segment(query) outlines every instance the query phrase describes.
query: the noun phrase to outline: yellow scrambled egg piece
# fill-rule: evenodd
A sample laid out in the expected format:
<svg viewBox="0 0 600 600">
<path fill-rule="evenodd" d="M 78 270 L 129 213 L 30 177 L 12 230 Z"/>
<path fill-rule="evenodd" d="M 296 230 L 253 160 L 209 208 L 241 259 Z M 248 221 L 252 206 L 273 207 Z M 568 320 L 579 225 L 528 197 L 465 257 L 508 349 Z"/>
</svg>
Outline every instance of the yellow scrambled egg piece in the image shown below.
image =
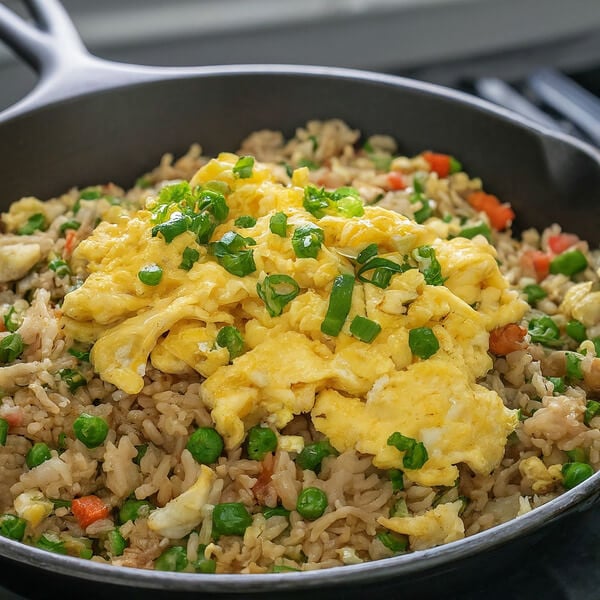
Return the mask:
<svg viewBox="0 0 600 600">
<path fill-rule="evenodd" d="M 319 219 L 303 208 L 305 169 L 295 171 L 290 187 L 279 184 L 265 165 L 255 164 L 249 177 L 241 178 L 233 172 L 238 156 L 223 153 L 200 169 L 191 181 L 192 188 L 216 181 L 227 187 L 228 218 L 213 231 L 212 242 L 233 231 L 256 242 L 251 248 L 257 270 L 241 278 L 228 272 L 188 230 L 167 243 L 161 235 L 152 236 L 152 205 L 128 216 L 118 215 L 98 226 L 92 236 L 77 246 L 76 258 L 86 261 L 90 275 L 81 287 L 64 297 L 64 327 L 72 337 L 94 342 L 90 361 L 103 379 L 134 395 L 142 390 L 148 362 L 164 372 L 183 375 L 194 371 L 205 377 L 200 394 L 228 448 L 240 446 L 249 427 L 264 421 L 280 430 L 297 414 L 310 413 L 315 427 L 326 435 L 340 452 L 349 449 L 373 455 L 375 466 L 402 468 L 403 453 L 387 444 L 387 438 L 396 431 L 424 443 L 430 458 L 421 468 L 406 471 L 410 478 L 425 485 L 452 485 L 457 475 L 457 464 L 465 462 L 477 473 L 489 473 L 501 459 L 508 434 L 516 424 L 515 412 L 505 409 L 499 396 L 475 383 L 489 370 L 488 331 L 521 318 L 527 305 L 510 291 L 496 264 L 494 249 L 481 239 L 441 240 L 435 224 L 418 224 L 401 215 L 379 207 L 365 206 L 363 216 L 328 215 Z M 422 269 L 414 268 L 394 274 L 385 290 L 356 279 L 350 311 L 340 334 L 334 338 L 321 332 L 335 276 L 356 273 L 356 255 L 370 244 L 377 244 L 379 256 L 402 265 L 421 245 L 435 248 L 445 285 L 428 285 Z M 269 315 L 256 287 L 270 274 L 284 274 L 296 280 L 300 290 L 277 317 Z M 294 229 L 310 223 L 323 229 L 324 242 L 315 258 L 298 258 L 290 241 Z M 413 355 L 408 343 L 411 328 L 430 327 L 441 345 L 433 357 L 423 360 Z M 244 352 L 230 362 L 229 351 L 216 343 L 218 332 L 226 325 L 237 327 L 244 339 Z M 382 331 L 369 345 L 350 334 L 349 325 L 357 315 L 380 323 Z M 157 264 L 164 273 L 158 285 L 147 286 L 136 276 L 141 268 Z M 287 234 L 284 238 L 271 231 L 270 218 L 278 211 L 287 215 Z M 200 257 L 188 271 L 180 267 L 185 248 L 195 249 Z M 251 215 L 257 222 L 244 228 L 235 225 L 236 217 Z"/>
</svg>

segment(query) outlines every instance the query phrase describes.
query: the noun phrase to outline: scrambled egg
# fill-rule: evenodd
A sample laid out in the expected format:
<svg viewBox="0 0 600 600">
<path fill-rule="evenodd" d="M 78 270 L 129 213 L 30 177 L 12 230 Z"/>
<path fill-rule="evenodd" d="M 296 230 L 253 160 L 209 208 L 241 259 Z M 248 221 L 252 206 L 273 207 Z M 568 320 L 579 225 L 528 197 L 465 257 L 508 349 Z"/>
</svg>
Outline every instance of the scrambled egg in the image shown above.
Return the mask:
<svg viewBox="0 0 600 600">
<path fill-rule="evenodd" d="M 403 216 L 376 206 L 365 206 L 362 216 L 330 214 L 318 218 L 303 208 L 307 169 L 295 170 L 290 187 L 276 182 L 268 167 L 255 163 L 248 177 L 241 177 L 234 170 L 238 156 L 223 153 L 200 169 L 190 183 L 192 188 L 220 181 L 230 213 L 211 235 L 213 243 L 232 231 L 249 239 L 256 270 L 242 277 L 228 272 L 190 230 L 167 242 L 161 235 L 153 235 L 155 203 L 130 215 L 113 215 L 112 222 L 104 222 L 75 250 L 75 259 L 85 260 L 90 275 L 81 287 L 64 297 L 64 326 L 72 338 L 94 342 L 91 360 L 100 377 L 132 395 L 142 391 L 148 361 L 164 372 L 183 375 L 194 371 L 205 377 L 200 394 L 228 448 L 240 446 L 249 427 L 264 421 L 281 430 L 296 414 L 310 413 L 314 424 L 340 452 L 351 448 L 373 456 L 374 465 L 382 468 L 401 467 L 413 481 L 426 485 L 453 486 L 459 462 L 467 463 L 475 473 L 489 473 L 501 460 L 507 437 L 517 423 L 516 413 L 505 408 L 497 394 L 475 383 L 493 366 L 488 352 L 489 330 L 521 319 L 528 305 L 510 291 L 496 264 L 494 249 L 482 238 L 442 240 L 443 222 L 432 218 L 422 226 Z M 334 279 L 341 274 L 356 274 L 356 256 L 370 244 L 377 244 L 378 256 L 402 265 L 410 261 L 418 247 L 431 246 L 440 265 L 443 284 L 431 285 L 418 264 L 395 274 L 384 289 L 356 278 L 349 312 L 339 336 L 326 336 L 320 329 L 327 312 Z M 295 279 L 300 291 L 276 317 L 270 315 L 256 288 L 268 275 L 283 274 Z M 403 452 L 386 443 L 394 431 L 424 443 L 429 457 L 420 468 L 403 469 Z M 290 241 L 294 230 L 310 223 L 323 230 L 323 243 L 314 258 L 298 258 Z M 409 331 L 423 327 L 431 328 L 439 342 L 439 350 L 427 360 L 414 356 L 409 345 Z M 243 338 L 243 352 L 231 360 L 229 350 L 215 341 L 224 326 L 236 326 Z M 350 324 L 357 315 L 379 323 L 382 330 L 370 344 L 351 334 Z M 162 268 L 162 277 L 156 285 L 143 284 L 137 274 L 150 264 Z M 270 218 L 279 211 L 288 216 L 285 238 L 271 231 Z M 185 249 L 193 249 L 199 257 L 188 271 L 180 266 Z M 257 220 L 246 227 L 235 226 L 236 218 L 248 215 Z"/>
</svg>

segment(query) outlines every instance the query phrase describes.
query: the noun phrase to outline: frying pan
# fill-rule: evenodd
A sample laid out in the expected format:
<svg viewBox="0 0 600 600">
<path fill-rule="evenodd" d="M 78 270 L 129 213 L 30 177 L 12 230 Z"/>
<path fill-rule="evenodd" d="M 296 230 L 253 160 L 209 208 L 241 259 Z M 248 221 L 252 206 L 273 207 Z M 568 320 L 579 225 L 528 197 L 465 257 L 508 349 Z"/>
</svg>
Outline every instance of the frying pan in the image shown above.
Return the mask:
<svg viewBox="0 0 600 600">
<path fill-rule="evenodd" d="M 550 131 L 469 96 L 432 85 L 385 75 L 342 69 L 300 66 L 251 65 L 186 68 L 153 68 L 105 61 L 89 55 L 58 0 L 29 0 L 28 5 L 36 24 L 25 22 L 0 3 L 0 36 L 40 74 L 39 84 L 30 95 L 0 115 L 0 210 L 24 195 L 51 197 L 71 187 L 110 181 L 126 186 L 157 163 L 163 152 L 183 153 L 194 140 L 202 143 L 206 154 L 235 149 L 246 135 L 261 128 L 279 129 L 288 135 L 309 119 L 341 118 L 365 134 L 388 133 L 400 141 L 402 152 L 411 155 L 428 148 L 458 156 L 469 173 L 482 177 L 488 189 L 516 207 L 516 229 L 546 226 L 555 221 L 597 245 L 600 240 L 600 154 L 593 148 L 570 137 Z M 256 593 L 293 598 L 300 595 L 353 589 L 417 592 L 422 599 L 449 585 L 457 575 L 484 573 L 504 566 L 564 516 L 588 509 L 600 494 L 600 473 L 559 498 L 515 520 L 469 538 L 437 548 L 379 561 L 315 572 L 260 575 L 201 575 L 124 569 L 52 554 L 0 537 L 0 556 L 29 575 L 47 578 L 48 586 L 59 585 L 63 599 L 85 579 L 97 582 L 82 593 L 91 598 L 102 590 L 132 598 L 227 595 Z"/>
</svg>

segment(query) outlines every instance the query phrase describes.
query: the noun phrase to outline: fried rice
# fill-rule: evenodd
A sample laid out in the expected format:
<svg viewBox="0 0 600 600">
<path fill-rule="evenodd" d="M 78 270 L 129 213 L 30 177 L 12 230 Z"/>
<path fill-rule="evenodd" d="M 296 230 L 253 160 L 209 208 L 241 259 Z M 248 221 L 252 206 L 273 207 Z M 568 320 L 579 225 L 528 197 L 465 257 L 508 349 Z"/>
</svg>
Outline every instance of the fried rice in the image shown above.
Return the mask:
<svg viewBox="0 0 600 600">
<path fill-rule="evenodd" d="M 82 285 L 89 275 L 86 264 L 72 259 L 76 247 L 91 236 L 111 207 L 142 208 L 168 184 L 190 180 L 209 160 L 197 144 L 178 160 L 168 155 L 128 191 L 110 183 L 71 191 L 43 203 L 34 198 L 23 198 L 2 215 L 3 232 L 0 236 L 0 311 L 4 326 L 0 336 L 0 534 L 46 550 L 126 567 L 209 573 L 261 573 L 320 569 L 386 558 L 402 552 L 416 551 L 483 531 L 524 514 L 562 494 L 600 468 L 600 252 L 555 224 L 543 231 L 527 230 L 518 239 L 511 234 L 511 210 L 500 202 L 480 205 L 474 199 L 488 198 L 479 179 L 469 177 L 454 158 L 448 169 L 440 155 L 428 151 L 413 157 L 398 156 L 396 142 L 385 134 L 364 138 L 345 123 L 311 121 L 287 141 L 279 131 L 257 131 L 243 141 L 237 153 L 267 164 L 279 182 L 290 186 L 296 169 L 303 169 L 312 185 L 329 189 L 352 186 L 366 205 L 376 205 L 418 220 L 438 219 L 449 236 L 486 237 L 495 246 L 501 274 L 530 306 L 521 322 L 491 331 L 489 344 L 494 366 L 478 383 L 498 394 L 507 408 L 517 411 L 519 422 L 507 439 L 503 458 L 490 472 L 478 474 L 462 463 L 454 486 L 428 486 L 414 482 L 409 474 L 375 467 L 372 456 L 351 449 L 340 452 L 330 446 L 307 414 L 298 414 L 277 434 L 289 441 L 258 459 L 250 457 L 246 443 L 225 449 L 210 465 L 212 482 L 205 490 L 198 524 L 179 538 L 164 535 L 151 527 L 150 514 L 191 490 L 205 471 L 188 447 L 191 434 L 200 428 L 215 428 L 210 407 L 199 401 L 204 378 L 190 368 L 182 375 L 167 374 L 148 364 L 140 393 L 128 393 L 101 378 L 89 356 L 89 346 L 64 333 L 62 307 L 65 296 Z M 418 518 L 434 512 L 443 521 L 443 506 L 459 505 L 460 532 L 443 527 L 430 536 L 414 531 L 394 532 L 381 525 L 395 518 L 409 519 L 418 530 Z M 232 503 L 243 506 L 250 520 L 240 529 L 214 531 L 214 508 Z M 89 448 L 74 425 L 82 414 L 100 418 L 109 426 L 101 444 Z M 327 507 L 318 518 L 306 518 L 298 509 L 298 497 L 309 487 L 325 492 Z M 312 469 L 298 458 L 302 448 L 317 443 L 328 449 Z M 430 211 L 423 216 L 424 204 L 413 196 L 420 185 Z"/>
</svg>

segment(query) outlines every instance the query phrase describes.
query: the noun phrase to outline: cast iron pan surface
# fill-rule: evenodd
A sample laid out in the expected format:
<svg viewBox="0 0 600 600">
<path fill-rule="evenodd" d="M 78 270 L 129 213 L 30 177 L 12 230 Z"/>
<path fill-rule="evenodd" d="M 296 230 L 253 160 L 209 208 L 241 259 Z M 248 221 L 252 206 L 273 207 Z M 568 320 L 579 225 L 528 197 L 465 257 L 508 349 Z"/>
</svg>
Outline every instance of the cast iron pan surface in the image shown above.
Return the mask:
<svg viewBox="0 0 600 600">
<path fill-rule="evenodd" d="M 309 119 L 342 118 L 365 134 L 388 133 L 399 140 L 401 153 L 413 154 L 429 148 L 458 156 L 469 173 L 482 177 L 487 189 L 513 204 L 518 215 L 517 228 L 543 227 L 555 221 L 596 244 L 600 241 L 600 155 L 592 148 L 569 137 L 551 133 L 482 102 L 447 89 L 384 75 L 320 67 L 253 66 L 158 69 L 100 61 L 86 52 L 57 0 L 31 0 L 29 4 L 39 27 L 26 24 L 0 4 L 0 35 L 41 73 L 40 85 L 30 96 L 0 116 L 0 210 L 25 194 L 48 198 L 76 185 L 83 186 L 110 181 L 126 186 L 157 163 L 163 152 L 184 153 L 191 142 L 200 142 L 207 154 L 236 149 L 246 134 L 261 128 L 281 129 L 288 135 Z M 566 515 L 584 511 L 594 503 L 600 491 L 600 473 L 558 499 L 518 519 L 464 540 L 426 551 L 370 563 L 316 572 L 243 576 L 177 574 L 117 568 L 52 554 L 0 538 L 1 570 L 17 573 L 41 595 L 58 587 L 68 593 L 78 589 L 78 597 L 123 596 L 125 587 L 130 598 L 179 597 L 187 591 L 200 598 L 223 594 L 259 594 L 292 598 L 321 593 L 349 595 L 352 590 L 378 590 L 394 597 L 397 591 L 409 591 L 418 598 L 441 597 L 467 583 L 490 586 L 484 578 L 499 574 L 504 583 L 526 568 L 526 580 L 531 572 L 530 544 L 536 544 L 535 560 L 546 550 L 541 537 L 563 535 L 563 530 L 590 519 L 558 520 Z M 99 582 L 82 586 L 80 578 Z M 544 589 L 541 597 L 554 598 Z"/>
</svg>

